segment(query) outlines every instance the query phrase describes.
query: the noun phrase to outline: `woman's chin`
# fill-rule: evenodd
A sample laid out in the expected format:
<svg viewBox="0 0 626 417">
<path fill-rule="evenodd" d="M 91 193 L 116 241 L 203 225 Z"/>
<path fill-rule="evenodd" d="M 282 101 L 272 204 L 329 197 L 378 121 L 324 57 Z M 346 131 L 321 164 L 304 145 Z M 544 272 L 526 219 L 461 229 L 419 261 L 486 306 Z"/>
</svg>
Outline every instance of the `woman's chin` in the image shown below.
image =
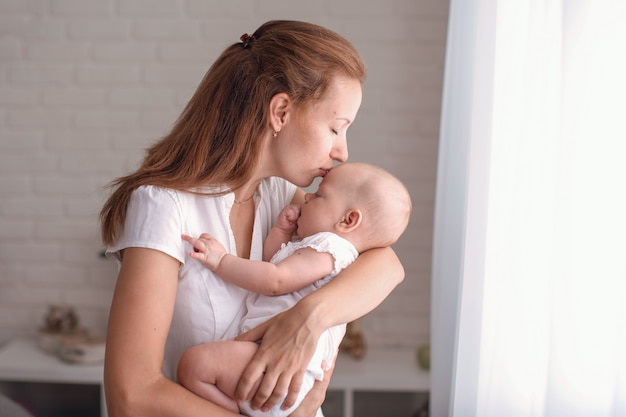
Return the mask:
<svg viewBox="0 0 626 417">
<path fill-rule="evenodd" d="M 316 179 L 320 179 L 321 181 L 321 176 L 311 176 L 313 177 L 299 179 L 297 182 L 293 182 L 295 185 L 301 188 L 305 188 L 309 187 L 315 183 Z"/>
</svg>

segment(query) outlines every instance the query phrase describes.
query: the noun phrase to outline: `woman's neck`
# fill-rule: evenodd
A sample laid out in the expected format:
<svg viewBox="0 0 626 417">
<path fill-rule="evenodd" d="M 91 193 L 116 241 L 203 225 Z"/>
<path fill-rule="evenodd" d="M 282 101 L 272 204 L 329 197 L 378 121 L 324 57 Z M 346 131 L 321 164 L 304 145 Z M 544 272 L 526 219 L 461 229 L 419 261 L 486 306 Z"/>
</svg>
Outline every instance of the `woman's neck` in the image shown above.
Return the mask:
<svg viewBox="0 0 626 417">
<path fill-rule="evenodd" d="M 234 203 L 240 205 L 254 203 L 253 198 L 256 191 L 260 183 L 260 179 L 255 181 L 249 181 L 244 184 L 233 190 L 234 196 Z M 233 189 L 233 187 L 229 185 L 230 188 Z"/>
<path fill-rule="evenodd" d="M 235 241 L 237 256 L 247 259 L 250 257 L 254 220 L 255 218 L 254 189 L 250 189 L 250 194 L 243 200 L 238 200 L 236 192 L 235 195 L 235 204 L 232 205 L 229 218 L 231 230 Z"/>
</svg>

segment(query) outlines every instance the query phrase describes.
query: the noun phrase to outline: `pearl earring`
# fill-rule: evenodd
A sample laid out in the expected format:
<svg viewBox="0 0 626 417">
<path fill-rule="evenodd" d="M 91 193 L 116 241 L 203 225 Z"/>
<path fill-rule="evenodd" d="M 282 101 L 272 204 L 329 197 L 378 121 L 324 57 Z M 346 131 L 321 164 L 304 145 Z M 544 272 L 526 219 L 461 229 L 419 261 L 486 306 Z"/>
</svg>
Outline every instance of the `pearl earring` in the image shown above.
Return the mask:
<svg viewBox="0 0 626 417">
<path fill-rule="evenodd" d="M 278 134 L 278 131 L 274 131 L 273 133 L 273 137 L 276 138 Z"/>
</svg>

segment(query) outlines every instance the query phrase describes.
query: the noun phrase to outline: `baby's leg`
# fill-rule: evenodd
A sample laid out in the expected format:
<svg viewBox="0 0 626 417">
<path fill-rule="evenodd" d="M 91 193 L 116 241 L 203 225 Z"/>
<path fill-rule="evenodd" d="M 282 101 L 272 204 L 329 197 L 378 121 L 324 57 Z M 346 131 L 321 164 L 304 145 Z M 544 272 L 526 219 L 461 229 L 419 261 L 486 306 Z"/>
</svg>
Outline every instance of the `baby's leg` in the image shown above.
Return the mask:
<svg viewBox="0 0 626 417">
<path fill-rule="evenodd" d="M 195 346 L 187 350 L 181 358 L 178 368 L 178 379 L 181 384 L 191 391 L 206 399 L 231 411 L 238 413 L 239 409 L 237 403 L 233 399 L 236 388 L 243 371 L 258 349 L 258 345 L 254 342 L 236 341 L 219 341 Z"/>
</svg>

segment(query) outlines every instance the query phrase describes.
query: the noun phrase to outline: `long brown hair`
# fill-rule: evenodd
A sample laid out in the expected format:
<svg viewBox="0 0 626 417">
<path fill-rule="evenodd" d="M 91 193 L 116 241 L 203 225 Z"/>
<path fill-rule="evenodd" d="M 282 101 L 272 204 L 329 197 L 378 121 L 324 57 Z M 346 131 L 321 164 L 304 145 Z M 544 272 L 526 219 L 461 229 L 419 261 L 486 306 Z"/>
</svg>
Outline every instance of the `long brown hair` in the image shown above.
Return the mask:
<svg viewBox="0 0 626 417">
<path fill-rule="evenodd" d="M 318 25 L 295 21 L 268 21 L 250 36 L 242 36 L 242 41 L 228 46 L 209 69 L 192 97 L 168 134 L 148 149 L 145 158 L 137 171 L 114 180 L 109 186 L 114 190 L 100 212 L 102 238 L 105 244 L 113 244 L 125 222 L 127 206 L 133 191 L 143 185 L 154 185 L 185 191 L 203 185 L 219 185 L 227 183 L 234 189 L 244 184 L 258 161 L 265 138 L 270 127 L 268 113 L 270 99 L 278 93 L 286 92 L 297 105 L 312 103 L 325 95 L 333 77 L 340 75 L 364 82 L 365 66 L 354 46 L 339 34 Z"/>
</svg>

